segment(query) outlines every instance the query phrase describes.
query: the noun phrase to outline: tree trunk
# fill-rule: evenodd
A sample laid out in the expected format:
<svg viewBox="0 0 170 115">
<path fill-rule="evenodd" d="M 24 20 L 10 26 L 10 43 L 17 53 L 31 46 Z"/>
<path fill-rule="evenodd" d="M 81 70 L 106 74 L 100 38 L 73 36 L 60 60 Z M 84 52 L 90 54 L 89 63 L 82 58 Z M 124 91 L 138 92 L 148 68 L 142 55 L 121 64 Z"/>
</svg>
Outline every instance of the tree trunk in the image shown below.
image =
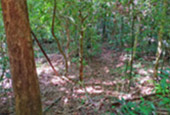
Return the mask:
<svg viewBox="0 0 170 115">
<path fill-rule="evenodd" d="M 82 16 L 82 13 L 80 9 L 79 14 L 79 18 L 81 22 L 80 38 L 79 41 L 79 60 L 80 64 L 79 71 L 79 79 L 82 83 L 83 79 L 83 68 L 84 70 L 83 61 L 83 47 L 84 35 L 84 31 L 83 27 L 82 27 L 86 18 Z"/>
<path fill-rule="evenodd" d="M 138 38 L 140 33 L 140 26 L 141 28 L 140 21 L 140 17 L 138 17 L 138 23 L 136 29 L 135 37 L 133 49 L 133 59 L 135 59 L 136 55 L 136 50 L 138 42 Z"/>
<path fill-rule="evenodd" d="M 121 16 L 121 22 L 120 35 L 120 45 L 124 47 L 124 41 L 123 43 L 124 33 L 124 18 L 125 17 Z"/>
<path fill-rule="evenodd" d="M 134 39 L 134 28 L 135 24 L 134 13 L 134 4 L 132 1 L 132 11 L 131 9 L 132 13 L 132 14 L 131 18 L 132 16 L 131 22 L 132 20 L 131 25 L 131 49 L 132 47 L 131 54 L 131 58 L 129 62 L 130 71 L 129 74 L 129 78 L 131 81 L 133 69 L 133 65 L 134 57 L 133 59 L 134 51 L 133 53 Z"/>
<path fill-rule="evenodd" d="M 4 22 L 7 40 L 8 50 L 10 61 L 10 71 L 11 69 L 13 88 L 15 97 L 16 109 L 16 115 L 42 115 L 42 110 L 41 103 L 39 86 L 38 81 L 34 59 L 33 49 L 32 44 L 31 34 L 28 16 L 28 13 L 26 0 L 1 0 L 3 13 Z"/>
<path fill-rule="evenodd" d="M 81 30 L 81 34 L 80 43 L 79 42 L 80 46 L 79 45 L 80 48 L 79 52 L 80 60 L 79 58 L 80 62 L 79 74 L 79 78 L 82 83 L 83 79 L 83 67 L 84 69 L 83 64 L 83 44 L 84 36 L 84 32 L 85 31 Z"/>
<path fill-rule="evenodd" d="M 162 51 L 162 46 L 163 44 L 162 43 L 164 31 L 164 27 L 166 23 L 165 22 L 165 21 L 167 17 L 166 16 L 167 6 L 168 8 L 167 4 L 167 0 L 163 0 L 163 1 L 162 5 L 163 3 L 162 7 L 163 5 L 162 9 L 163 9 L 160 22 L 160 29 L 158 35 L 158 44 L 157 48 L 156 59 L 154 69 L 154 73 L 153 73 L 155 78 L 158 80 L 158 74 L 157 76 L 159 65 L 159 61 L 161 57 Z"/>
<path fill-rule="evenodd" d="M 54 0 L 54 7 L 53 11 L 52 24 L 52 34 L 57 43 L 58 48 L 63 57 L 65 61 L 65 72 L 66 70 L 65 76 L 68 77 L 68 60 L 66 55 L 64 51 L 63 50 L 58 38 L 55 34 L 55 27 L 54 29 L 55 25 L 56 9 L 56 0 Z"/>
<path fill-rule="evenodd" d="M 154 67 L 154 76 L 157 80 L 158 78 L 157 74 L 159 66 L 159 61 L 161 57 L 162 51 L 162 41 L 163 33 L 163 29 L 162 25 L 159 32 L 159 33 L 158 37 L 159 36 L 158 40 L 158 44 L 156 56 L 156 59 Z"/>
<path fill-rule="evenodd" d="M 107 24 L 107 15 L 108 14 L 104 13 L 102 25 L 102 37 L 105 42 L 107 39 L 107 32 L 106 31 L 107 27 L 106 22 Z"/>
</svg>

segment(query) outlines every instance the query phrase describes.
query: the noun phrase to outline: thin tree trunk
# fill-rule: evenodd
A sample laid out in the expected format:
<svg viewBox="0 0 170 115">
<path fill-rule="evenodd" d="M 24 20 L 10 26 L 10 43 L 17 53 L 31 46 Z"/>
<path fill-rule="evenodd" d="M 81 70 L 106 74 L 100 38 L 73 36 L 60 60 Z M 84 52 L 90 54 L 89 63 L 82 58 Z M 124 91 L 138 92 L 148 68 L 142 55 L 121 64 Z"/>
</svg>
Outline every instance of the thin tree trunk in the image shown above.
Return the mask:
<svg viewBox="0 0 170 115">
<path fill-rule="evenodd" d="M 160 28 L 158 36 L 158 44 L 156 56 L 156 60 L 154 68 L 154 76 L 158 81 L 158 74 L 157 76 L 159 65 L 159 61 L 161 57 L 162 51 L 162 44 L 163 46 L 162 42 L 164 30 L 165 21 L 166 17 L 167 4 L 167 0 L 164 0 L 163 3 L 163 8 L 162 6 L 163 12 L 162 11 L 163 15 L 162 13 L 162 19 L 160 21 Z"/>
<path fill-rule="evenodd" d="M 65 61 L 65 69 L 66 73 L 65 74 L 67 78 L 68 74 L 68 61 L 67 57 L 62 48 L 58 38 L 55 36 L 54 27 L 55 23 L 56 9 L 56 0 L 54 0 L 54 6 L 53 13 L 52 26 L 52 34 L 55 39 L 57 43 L 58 48 L 61 54 L 62 54 Z"/>
<path fill-rule="evenodd" d="M 83 68 L 84 70 L 83 61 L 83 47 L 84 35 L 84 31 L 82 27 L 81 28 L 80 33 L 79 47 L 79 59 L 80 63 L 79 72 L 79 79 L 82 83 L 83 79 Z M 84 22 L 87 17 L 83 17 L 82 14 L 82 13 L 79 9 L 79 18 L 81 22 L 81 26 L 82 26 L 83 26 Z"/>
<path fill-rule="evenodd" d="M 157 76 L 159 65 L 159 61 L 161 57 L 162 51 L 162 43 L 163 31 L 163 27 L 162 25 L 159 32 L 158 45 L 157 51 L 155 64 L 154 69 L 154 76 L 157 80 L 158 76 L 158 74 Z"/>
<path fill-rule="evenodd" d="M 113 18 L 115 18 L 114 21 L 114 35 L 115 43 L 115 47 L 119 46 L 119 39 L 118 41 L 119 38 L 115 35 L 119 34 L 118 29 L 119 31 L 118 26 L 118 22 L 116 18 L 116 16 Z"/>
<path fill-rule="evenodd" d="M 106 17 L 107 19 L 107 16 L 105 12 L 103 19 L 104 18 L 102 25 L 102 30 L 103 28 L 102 32 L 102 36 L 104 41 L 106 41 L 107 37 L 106 28 L 107 30 L 106 22 L 107 24 L 106 20 L 107 21 Z"/>
<path fill-rule="evenodd" d="M 33 49 L 32 45 L 31 32 L 29 23 L 27 5 L 26 0 L 1 0 L 5 28 L 7 40 L 9 56 L 10 60 L 10 71 L 11 69 L 13 88 L 15 97 L 15 101 L 16 115 L 42 115 L 42 109 L 41 105 L 40 92 L 37 75 L 36 70 L 36 66 L 35 66 Z"/>
<path fill-rule="evenodd" d="M 80 56 L 80 66 L 79 75 L 80 73 L 79 77 L 80 81 L 83 81 L 83 67 L 84 69 L 83 64 L 83 43 L 84 35 L 84 31 L 82 29 L 81 31 L 80 35 L 81 33 L 80 44 L 79 42 L 80 46 L 79 54 Z"/>
<path fill-rule="evenodd" d="M 130 69 L 129 77 L 131 80 L 133 68 L 133 64 L 134 58 L 133 59 L 134 51 L 133 53 L 134 39 L 134 27 L 135 23 L 134 16 L 134 4 L 132 0 L 132 18 L 131 31 L 131 49 L 132 47 L 131 54 L 131 58 L 129 63 Z"/>
<path fill-rule="evenodd" d="M 125 45 L 124 44 L 123 42 L 124 32 L 124 18 L 125 17 L 121 16 L 121 22 L 120 35 L 121 36 L 120 39 L 121 46 Z"/>
<path fill-rule="evenodd" d="M 133 59 L 135 59 L 136 54 L 136 50 L 138 41 L 138 37 L 140 32 L 140 24 L 138 24 L 137 27 L 136 31 L 137 29 L 135 36 L 134 44 L 133 49 Z M 139 21 L 138 23 L 140 23 L 140 17 L 139 18 L 138 22 Z"/>
<path fill-rule="evenodd" d="M 69 23 L 67 21 L 66 23 L 66 27 L 65 27 L 67 38 L 66 51 L 66 55 L 68 63 L 69 66 L 71 62 L 70 59 L 69 51 L 71 38 L 70 35 L 69 26 L 68 28 Z"/>
<path fill-rule="evenodd" d="M 165 53 L 166 55 L 165 50 L 165 48 L 163 48 L 164 51 L 162 51 L 162 59 L 163 61 L 161 65 L 161 74 L 163 74 L 163 72 L 165 61 Z"/>
</svg>

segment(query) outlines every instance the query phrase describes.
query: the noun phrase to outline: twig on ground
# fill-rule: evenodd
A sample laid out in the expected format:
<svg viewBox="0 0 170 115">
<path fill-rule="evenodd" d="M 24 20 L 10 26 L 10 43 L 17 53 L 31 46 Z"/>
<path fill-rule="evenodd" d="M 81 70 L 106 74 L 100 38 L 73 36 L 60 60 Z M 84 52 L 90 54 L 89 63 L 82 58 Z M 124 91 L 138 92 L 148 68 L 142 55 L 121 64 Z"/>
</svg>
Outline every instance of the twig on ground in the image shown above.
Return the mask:
<svg viewBox="0 0 170 115">
<path fill-rule="evenodd" d="M 43 112 L 44 114 L 51 108 L 56 104 L 63 98 L 61 97 L 60 97 L 55 100 L 54 101 L 52 104 L 45 108 Z"/>
<path fill-rule="evenodd" d="M 131 99 L 126 99 L 125 102 L 138 101 L 142 98 L 146 99 L 153 96 L 160 95 L 163 93 L 151 93 L 153 94 L 145 95 L 140 97 L 136 97 Z M 110 105 L 115 106 L 120 106 L 122 104 L 118 101 L 115 102 Z"/>
</svg>

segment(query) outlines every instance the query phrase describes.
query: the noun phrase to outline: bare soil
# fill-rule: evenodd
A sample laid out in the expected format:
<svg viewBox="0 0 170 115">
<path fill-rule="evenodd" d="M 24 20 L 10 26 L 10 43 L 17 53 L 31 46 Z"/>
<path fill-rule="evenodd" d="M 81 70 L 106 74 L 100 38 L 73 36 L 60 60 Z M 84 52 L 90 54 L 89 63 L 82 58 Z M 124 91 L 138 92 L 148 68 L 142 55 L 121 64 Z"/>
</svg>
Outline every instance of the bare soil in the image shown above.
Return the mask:
<svg viewBox="0 0 170 115">
<path fill-rule="evenodd" d="M 125 52 L 120 52 L 103 47 L 102 52 L 99 56 L 95 56 L 87 60 L 86 59 L 86 63 L 84 70 L 84 82 L 82 83 L 78 82 L 77 84 L 73 84 L 62 79 L 64 76 L 64 64 L 63 57 L 58 54 L 53 54 L 49 55 L 50 59 L 58 72 L 59 70 L 60 76 L 56 76 L 49 65 L 48 65 L 47 61 L 43 58 L 36 59 L 37 67 L 37 73 L 38 73 L 41 92 L 42 98 L 43 109 L 46 115 L 94 115 L 105 114 L 108 112 L 117 112 L 111 105 L 118 99 L 132 99 L 136 97 L 147 95 L 154 93 L 154 87 L 152 77 L 153 71 L 152 66 L 150 62 L 155 60 L 148 58 L 146 59 L 151 59 L 149 61 L 145 60 L 145 63 L 141 63 L 144 61 L 134 61 L 134 74 L 131 85 L 129 85 L 129 80 L 125 71 L 128 55 L 127 57 Z M 0 84 L 3 89 L 1 94 L 0 92 L 0 115 L 14 114 L 14 97 L 11 88 L 11 80 L 7 78 Z M 78 81 L 78 63 L 71 63 L 69 67 L 69 78 Z"/>
</svg>

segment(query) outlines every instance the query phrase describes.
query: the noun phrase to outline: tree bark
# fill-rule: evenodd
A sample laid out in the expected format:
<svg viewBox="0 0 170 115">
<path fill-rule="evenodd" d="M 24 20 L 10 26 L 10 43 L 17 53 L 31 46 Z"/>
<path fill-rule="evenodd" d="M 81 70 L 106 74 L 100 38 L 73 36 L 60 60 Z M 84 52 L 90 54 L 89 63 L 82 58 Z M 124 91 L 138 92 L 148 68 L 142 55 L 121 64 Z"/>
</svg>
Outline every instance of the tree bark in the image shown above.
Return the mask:
<svg viewBox="0 0 170 115">
<path fill-rule="evenodd" d="M 83 79 L 83 74 L 84 76 L 83 72 L 84 68 L 83 61 L 84 60 L 83 56 L 84 50 L 83 49 L 84 43 L 83 45 L 84 37 L 84 31 L 83 26 L 84 22 L 87 17 L 83 17 L 82 12 L 83 11 L 79 10 L 79 17 L 81 24 L 80 36 L 79 43 L 79 60 L 80 64 L 79 71 L 79 79 L 82 83 Z"/>
<path fill-rule="evenodd" d="M 121 16 L 121 22 L 120 35 L 120 42 L 121 46 L 124 46 L 124 41 L 123 43 L 124 35 L 124 16 Z"/>
<path fill-rule="evenodd" d="M 42 115 L 42 111 L 40 95 L 40 91 L 38 81 L 34 59 L 33 49 L 32 45 L 31 32 L 29 23 L 27 5 L 26 0 L 1 0 L 2 8 L 3 12 L 3 16 L 6 34 L 7 40 L 8 50 L 10 62 L 10 68 L 12 76 L 12 81 L 15 98 L 16 108 L 16 115 Z"/>
<path fill-rule="evenodd" d="M 79 58 L 80 62 L 79 74 L 79 78 L 82 83 L 83 79 L 83 68 L 84 70 L 83 61 L 83 46 L 84 36 L 84 32 L 82 29 L 80 33 L 81 35 L 80 34 L 81 37 L 79 43 L 80 41 L 79 45 L 80 44 L 79 48 L 80 47 L 79 53 L 80 59 Z"/>
<path fill-rule="evenodd" d="M 134 57 L 133 59 L 134 51 L 133 53 L 134 39 L 134 28 L 135 24 L 134 13 L 134 5 L 133 0 L 131 4 L 132 4 L 132 11 L 131 9 L 132 13 L 132 14 L 131 18 L 132 16 L 131 21 L 132 21 L 131 24 L 131 49 L 132 47 L 131 53 L 131 57 L 129 61 L 130 72 L 129 73 L 129 78 L 131 81 L 133 69 L 133 65 Z"/>
<path fill-rule="evenodd" d="M 164 30 L 166 22 L 165 23 L 166 19 L 166 15 L 167 7 L 168 7 L 167 4 L 167 0 L 163 0 L 162 7 L 163 5 L 162 10 L 163 10 L 162 13 L 160 23 L 160 29 L 158 35 L 158 44 L 157 48 L 156 59 L 154 67 L 154 73 L 153 73 L 155 78 L 156 78 L 157 81 L 158 79 L 158 73 L 159 65 L 159 61 L 161 57 L 162 52 L 163 48 L 162 50 L 163 46 L 162 42 L 163 38 Z"/>
<path fill-rule="evenodd" d="M 63 57 L 65 61 L 65 72 L 66 70 L 65 76 L 68 77 L 68 60 L 66 55 L 64 51 L 63 50 L 58 38 L 55 34 L 55 27 L 54 29 L 55 24 L 56 10 L 56 0 L 54 0 L 54 7 L 53 11 L 52 24 L 52 30 L 51 28 L 52 34 L 57 43 L 58 48 Z"/>
</svg>

